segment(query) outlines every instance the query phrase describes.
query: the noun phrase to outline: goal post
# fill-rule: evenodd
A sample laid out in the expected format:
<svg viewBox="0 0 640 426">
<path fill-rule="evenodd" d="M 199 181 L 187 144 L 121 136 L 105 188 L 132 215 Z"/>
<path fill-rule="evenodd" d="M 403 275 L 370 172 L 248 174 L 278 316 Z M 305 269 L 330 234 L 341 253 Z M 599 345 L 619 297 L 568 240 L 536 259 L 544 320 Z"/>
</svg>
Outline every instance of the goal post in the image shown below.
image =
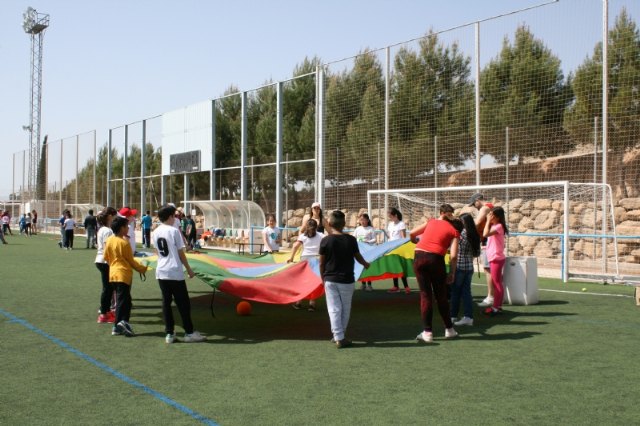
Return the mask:
<svg viewBox="0 0 640 426">
<path fill-rule="evenodd" d="M 595 183 L 574 183 L 567 181 L 553 181 L 490 185 L 465 186 L 432 188 L 411 188 L 380 190 L 368 190 L 367 195 L 367 209 L 381 227 L 386 222 L 385 205 L 396 207 L 401 211 L 408 230 L 438 215 L 439 206 L 443 203 L 452 204 L 457 215 L 464 213 L 477 214 L 477 210 L 469 205 L 470 198 L 477 192 L 482 193 L 485 201 L 504 208 L 507 224 L 510 230 L 505 249 L 508 256 L 534 256 L 538 259 L 539 276 L 560 277 L 565 283 L 571 278 L 609 279 L 614 280 L 619 277 L 618 247 L 612 193 L 610 185 Z M 384 206 L 379 200 L 385 199 Z"/>
</svg>

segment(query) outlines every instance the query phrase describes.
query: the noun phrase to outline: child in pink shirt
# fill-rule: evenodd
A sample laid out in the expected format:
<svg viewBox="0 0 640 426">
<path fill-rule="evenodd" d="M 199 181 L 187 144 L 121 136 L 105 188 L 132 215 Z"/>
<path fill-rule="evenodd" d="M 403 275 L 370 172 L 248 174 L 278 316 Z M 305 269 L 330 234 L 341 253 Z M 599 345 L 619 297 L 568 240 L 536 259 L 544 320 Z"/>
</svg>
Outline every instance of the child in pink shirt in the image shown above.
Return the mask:
<svg viewBox="0 0 640 426">
<path fill-rule="evenodd" d="M 505 236 L 509 233 L 505 218 L 505 213 L 502 207 L 494 207 L 488 215 L 483 233 L 483 237 L 488 239 L 487 244 L 486 252 L 490 267 L 490 273 L 494 287 L 494 300 L 493 305 L 487 308 L 484 313 L 491 316 L 498 314 L 502 311 L 502 301 L 504 296 L 503 271 L 506 259 L 504 251 L 505 243 Z"/>
</svg>

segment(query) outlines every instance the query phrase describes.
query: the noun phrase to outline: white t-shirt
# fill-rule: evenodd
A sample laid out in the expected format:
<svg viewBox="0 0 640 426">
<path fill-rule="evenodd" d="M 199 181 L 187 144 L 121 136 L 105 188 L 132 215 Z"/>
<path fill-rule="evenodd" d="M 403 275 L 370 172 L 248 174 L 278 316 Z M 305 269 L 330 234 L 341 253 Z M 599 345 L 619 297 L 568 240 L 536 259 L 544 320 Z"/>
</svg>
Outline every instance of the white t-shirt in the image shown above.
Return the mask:
<svg viewBox="0 0 640 426">
<path fill-rule="evenodd" d="M 74 229 L 76 223 L 74 219 L 72 218 L 66 218 L 64 222 L 64 227 L 65 231 L 72 230 Z"/>
<path fill-rule="evenodd" d="M 357 240 L 357 241 L 369 244 L 376 244 L 375 229 L 371 226 L 363 227 L 365 226 L 358 226 L 354 232 L 354 236 Z"/>
<path fill-rule="evenodd" d="M 320 244 L 322 239 L 325 235 L 316 232 L 315 236 L 310 238 L 303 234 L 298 236 L 297 241 L 302 242 L 303 249 L 300 257 L 311 256 L 317 256 L 319 253 Z"/>
<path fill-rule="evenodd" d="M 173 226 L 167 225 L 163 223 L 154 230 L 151 237 L 153 245 L 158 254 L 158 258 L 156 270 L 156 279 L 169 280 L 184 280 L 183 266 L 179 256 L 179 251 L 184 250 L 185 246 L 180 231 Z"/>
<path fill-rule="evenodd" d="M 135 218 L 134 220 L 129 222 L 128 229 L 129 243 L 132 249 L 132 253 L 134 253 L 135 255 L 136 249 L 136 241 L 135 226 L 136 228 L 135 222 Z"/>
<path fill-rule="evenodd" d="M 272 228 L 267 226 L 262 231 L 263 235 L 263 239 L 265 246 L 269 247 L 270 251 L 279 251 L 280 246 L 278 242 L 280 231 L 278 227 Z"/>
<path fill-rule="evenodd" d="M 107 226 L 102 226 L 98 231 L 96 239 L 97 239 L 97 252 L 96 254 L 95 263 L 106 263 L 104 259 L 104 249 L 106 242 L 109 237 L 113 235 L 111 228 Z"/>
<path fill-rule="evenodd" d="M 402 231 L 406 230 L 406 227 L 403 221 L 399 221 L 398 223 L 390 222 L 389 221 L 388 226 L 387 228 L 389 237 L 389 241 L 392 241 L 397 240 L 403 238 L 401 232 Z"/>
</svg>

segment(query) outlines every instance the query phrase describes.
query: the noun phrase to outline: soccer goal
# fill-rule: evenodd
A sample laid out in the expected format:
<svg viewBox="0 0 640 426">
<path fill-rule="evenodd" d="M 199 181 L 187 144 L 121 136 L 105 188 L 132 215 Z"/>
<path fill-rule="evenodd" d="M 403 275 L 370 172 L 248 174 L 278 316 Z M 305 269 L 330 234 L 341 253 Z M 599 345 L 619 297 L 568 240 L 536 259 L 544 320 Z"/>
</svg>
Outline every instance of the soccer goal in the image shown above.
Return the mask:
<svg viewBox="0 0 640 426">
<path fill-rule="evenodd" d="M 506 251 L 508 256 L 536 256 L 539 276 L 560 277 L 565 283 L 570 278 L 578 278 L 611 281 L 620 280 L 618 243 L 611 189 L 609 185 L 593 183 L 573 183 L 566 181 L 555 181 L 493 185 L 412 189 L 370 190 L 367 195 L 368 208 L 373 217 L 386 218 L 387 209 L 394 206 L 401 211 L 408 230 L 438 215 L 439 207 L 442 203 L 452 204 L 457 215 L 467 212 L 475 216 L 478 210 L 468 204 L 472 195 L 478 192 L 483 193 L 485 201 L 504 208 L 510 235 L 506 240 Z"/>
</svg>

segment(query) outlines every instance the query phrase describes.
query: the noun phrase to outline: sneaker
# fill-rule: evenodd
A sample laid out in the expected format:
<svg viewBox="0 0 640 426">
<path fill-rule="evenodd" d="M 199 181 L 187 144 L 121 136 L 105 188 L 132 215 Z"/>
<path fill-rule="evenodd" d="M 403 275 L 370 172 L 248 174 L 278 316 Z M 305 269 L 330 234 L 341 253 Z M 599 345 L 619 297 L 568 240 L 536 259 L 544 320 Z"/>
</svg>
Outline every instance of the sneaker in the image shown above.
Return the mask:
<svg viewBox="0 0 640 426">
<path fill-rule="evenodd" d="M 185 332 L 184 341 L 186 343 L 191 343 L 202 342 L 206 340 L 206 338 L 203 334 L 202 336 L 198 331 L 194 331 L 190 334 L 186 334 Z"/>
<path fill-rule="evenodd" d="M 445 338 L 448 339 L 458 337 L 458 333 L 456 332 L 454 328 L 447 328 L 445 331 Z"/>
<path fill-rule="evenodd" d="M 295 303 L 291 305 L 293 306 L 292 307 L 297 310 L 300 310 L 302 307 L 300 303 Z"/>
<path fill-rule="evenodd" d="M 343 339 L 336 342 L 336 345 L 337 349 L 340 349 L 352 346 L 352 342 L 351 341 L 346 339 Z"/>
<path fill-rule="evenodd" d="M 373 289 L 371 285 L 369 285 L 371 284 L 367 285 L 366 290 L 367 291 L 373 291 Z"/>
<path fill-rule="evenodd" d="M 113 326 L 111 334 L 114 336 L 120 335 L 124 334 L 124 333 L 122 329 L 119 325 L 114 325 L 116 326 Z"/>
<path fill-rule="evenodd" d="M 465 316 L 461 320 L 454 322 L 454 325 L 457 326 L 473 326 L 473 319 Z"/>
<path fill-rule="evenodd" d="M 429 343 L 433 342 L 433 333 L 431 332 L 424 331 L 422 332 L 415 337 L 418 342 Z"/>
<path fill-rule="evenodd" d="M 59 248 L 62 248 L 62 244 L 63 243 L 59 242 L 58 243 Z"/>
<path fill-rule="evenodd" d="M 492 306 L 494 301 L 493 297 L 486 297 L 482 302 L 478 303 L 478 306 L 481 307 L 488 307 Z"/>
<path fill-rule="evenodd" d="M 405 294 L 409 295 L 407 294 L 411 294 L 411 289 L 409 287 L 406 287 L 404 288 Z"/>
<path fill-rule="evenodd" d="M 454 317 L 452 317 L 450 318 L 452 323 L 456 323 L 454 322 L 458 321 L 458 319 Z"/>
<path fill-rule="evenodd" d="M 398 293 L 400 291 L 399 287 L 395 287 L 395 286 L 390 289 L 386 291 L 388 292 L 386 293 Z"/>
<path fill-rule="evenodd" d="M 97 323 L 109 323 L 109 318 L 107 314 L 100 314 L 97 319 Z"/>
<path fill-rule="evenodd" d="M 106 314 L 107 318 L 107 322 L 110 323 L 115 323 L 115 313 L 114 311 L 110 311 Z"/>
<path fill-rule="evenodd" d="M 128 337 L 131 337 L 135 335 L 134 331 L 130 325 L 127 321 L 122 320 L 116 325 L 121 329 L 123 334 Z"/>
<path fill-rule="evenodd" d="M 174 343 L 176 334 L 174 333 L 170 334 L 167 334 L 165 338 L 165 342 L 168 344 L 170 344 Z"/>
<path fill-rule="evenodd" d="M 485 315 L 490 316 L 494 316 L 498 315 L 502 313 L 502 309 L 498 308 L 488 307 L 483 312 Z"/>
</svg>

